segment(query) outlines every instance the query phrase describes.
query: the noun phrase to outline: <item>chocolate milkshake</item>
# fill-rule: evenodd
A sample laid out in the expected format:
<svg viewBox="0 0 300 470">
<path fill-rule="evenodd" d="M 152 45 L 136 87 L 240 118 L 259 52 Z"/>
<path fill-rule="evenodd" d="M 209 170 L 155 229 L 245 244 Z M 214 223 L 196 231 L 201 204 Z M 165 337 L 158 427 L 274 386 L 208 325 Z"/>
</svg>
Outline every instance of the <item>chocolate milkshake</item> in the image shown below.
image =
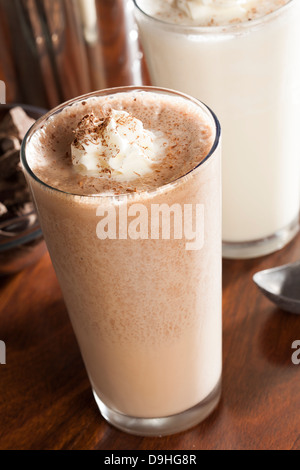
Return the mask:
<svg viewBox="0 0 300 470">
<path fill-rule="evenodd" d="M 41 224 L 92 386 L 95 398 L 102 414 L 109 422 L 128 432 L 145 435 L 170 434 L 191 427 L 204 419 L 216 406 L 220 396 L 221 362 L 221 231 L 220 130 L 218 121 L 208 109 L 198 101 L 175 92 L 151 88 L 138 89 L 126 88 L 105 91 L 79 98 L 58 108 L 34 126 L 23 145 L 22 160 L 38 209 Z"/>
</svg>

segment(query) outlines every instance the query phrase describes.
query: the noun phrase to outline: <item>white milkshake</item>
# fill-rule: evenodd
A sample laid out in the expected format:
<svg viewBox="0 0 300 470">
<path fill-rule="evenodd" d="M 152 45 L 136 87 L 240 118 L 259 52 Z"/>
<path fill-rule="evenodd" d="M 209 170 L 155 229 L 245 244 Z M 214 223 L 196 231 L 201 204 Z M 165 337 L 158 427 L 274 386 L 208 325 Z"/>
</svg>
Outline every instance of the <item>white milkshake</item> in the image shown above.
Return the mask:
<svg viewBox="0 0 300 470">
<path fill-rule="evenodd" d="M 295 0 L 201 0 L 187 1 L 137 0 L 136 16 L 153 84 L 180 90 L 201 99 L 217 112 L 223 129 L 223 252 L 225 257 L 253 257 L 269 253 L 282 247 L 294 237 L 298 230 L 300 153 L 300 142 L 298 136 L 300 121 L 300 56 L 298 48 L 300 41 L 300 2 Z"/>
</svg>

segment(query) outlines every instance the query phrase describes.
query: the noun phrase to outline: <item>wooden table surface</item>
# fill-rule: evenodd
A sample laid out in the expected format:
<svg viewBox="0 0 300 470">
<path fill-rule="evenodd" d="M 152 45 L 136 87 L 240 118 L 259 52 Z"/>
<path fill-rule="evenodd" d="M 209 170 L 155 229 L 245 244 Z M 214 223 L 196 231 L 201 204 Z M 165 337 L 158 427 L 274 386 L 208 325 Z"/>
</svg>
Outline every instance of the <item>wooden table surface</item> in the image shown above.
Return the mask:
<svg viewBox="0 0 300 470">
<path fill-rule="evenodd" d="M 159 438 L 145 438 L 126 435 L 107 424 L 98 412 L 51 262 L 47 253 L 36 265 L 12 277 L 0 280 L 0 339 L 7 343 L 7 365 L 0 365 L 0 449 L 59 449 L 146 450 L 247 449 L 300 449 L 300 426 L 299 422 L 300 396 L 299 366 L 292 365 L 291 358 L 293 341 L 300 339 L 300 317 L 280 311 L 261 295 L 251 280 L 254 271 L 297 260 L 300 252 L 300 236 L 279 253 L 258 260 L 242 261 L 224 261 L 224 371 L 222 400 L 217 410 L 202 424 L 186 432 L 174 436 Z"/>
</svg>

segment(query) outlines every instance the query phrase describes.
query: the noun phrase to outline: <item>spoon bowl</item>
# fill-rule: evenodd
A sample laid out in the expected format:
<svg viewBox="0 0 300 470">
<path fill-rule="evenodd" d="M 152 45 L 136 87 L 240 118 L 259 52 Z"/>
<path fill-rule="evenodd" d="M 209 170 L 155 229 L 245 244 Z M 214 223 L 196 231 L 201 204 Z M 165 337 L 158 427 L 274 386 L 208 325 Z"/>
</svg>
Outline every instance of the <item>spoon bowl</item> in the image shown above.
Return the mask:
<svg viewBox="0 0 300 470">
<path fill-rule="evenodd" d="M 255 274 L 253 280 L 265 296 L 283 310 L 295 314 L 300 314 L 300 261 L 295 263 L 289 264 L 279 267 L 262 271 Z"/>
</svg>

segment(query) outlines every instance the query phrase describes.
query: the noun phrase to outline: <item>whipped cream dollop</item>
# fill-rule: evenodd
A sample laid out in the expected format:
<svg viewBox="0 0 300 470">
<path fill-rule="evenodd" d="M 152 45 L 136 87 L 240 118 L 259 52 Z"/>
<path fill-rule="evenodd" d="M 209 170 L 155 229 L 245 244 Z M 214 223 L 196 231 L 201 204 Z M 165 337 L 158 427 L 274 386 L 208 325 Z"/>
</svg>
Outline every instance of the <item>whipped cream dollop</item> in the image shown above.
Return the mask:
<svg viewBox="0 0 300 470">
<path fill-rule="evenodd" d="M 129 181 L 141 177 L 153 171 L 152 166 L 162 158 L 163 151 L 168 144 L 167 140 L 161 132 L 154 132 L 144 129 L 142 122 L 125 111 L 110 109 L 103 118 L 98 117 L 93 114 L 86 115 L 80 122 L 75 132 L 75 138 L 71 146 L 72 162 L 77 171 L 83 175 L 97 177 L 105 174 L 119 181 Z"/>
</svg>

